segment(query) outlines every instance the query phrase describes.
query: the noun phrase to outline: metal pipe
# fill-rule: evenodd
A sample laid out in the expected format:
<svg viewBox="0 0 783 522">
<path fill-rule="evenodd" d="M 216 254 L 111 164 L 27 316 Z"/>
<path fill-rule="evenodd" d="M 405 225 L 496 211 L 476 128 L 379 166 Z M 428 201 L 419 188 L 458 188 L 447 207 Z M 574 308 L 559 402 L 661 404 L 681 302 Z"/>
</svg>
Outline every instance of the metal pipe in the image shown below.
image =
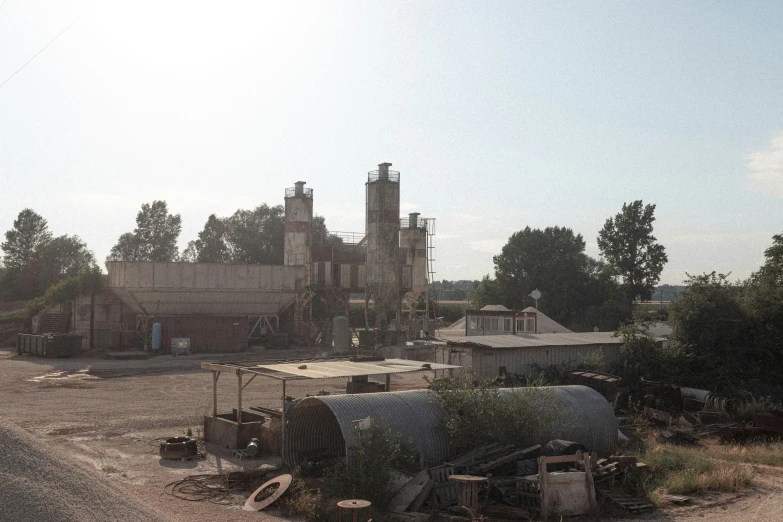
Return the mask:
<svg viewBox="0 0 783 522">
<path fill-rule="evenodd" d="M 236 374 L 238 378 L 238 403 L 236 419 L 237 424 L 241 426 L 242 420 L 242 394 L 243 390 L 242 381 L 242 375 L 241 370 L 237 370 Z"/>
<path fill-rule="evenodd" d="M 287 419 L 286 408 L 286 379 L 282 379 L 282 404 L 281 427 L 281 460 L 284 460 L 285 449 L 286 443 L 286 423 Z"/>
</svg>

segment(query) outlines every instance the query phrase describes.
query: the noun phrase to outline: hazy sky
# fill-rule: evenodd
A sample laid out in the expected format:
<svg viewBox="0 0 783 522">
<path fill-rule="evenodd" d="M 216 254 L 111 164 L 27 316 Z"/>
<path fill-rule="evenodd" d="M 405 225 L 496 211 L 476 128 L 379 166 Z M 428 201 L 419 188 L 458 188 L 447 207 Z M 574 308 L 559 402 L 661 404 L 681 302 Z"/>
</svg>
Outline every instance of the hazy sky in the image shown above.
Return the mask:
<svg viewBox="0 0 783 522">
<path fill-rule="evenodd" d="M 29 206 L 48 219 L 52 233 L 81 235 L 102 262 L 119 235 L 133 229 L 140 204 L 162 198 L 183 218 L 182 248 L 201 230 L 209 214 L 228 215 L 238 209 L 283 203 L 284 189 L 303 179 L 315 192 L 315 208 L 332 230 L 363 231 L 365 173 L 387 160 L 401 173 L 402 210 L 437 218 L 437 277 L 475 279 L 493 270 L 492 259 L 513 232 L 525 227 L 568 226 L 585 237 L 588 253 L 597 257 L 596 235 L 606 219 L 634 199 L 657 204 L 655 233 L 670 255 L 661 282 L 678 285 L 688 273 L 718 270 L 742 279 L 758 268 L 773 234 L 783 231 L 783 2 L 445 2 L 221 2 L 0 0 L 0 83 L 6 79 L 83 12 L 71 28 L 0 89 L 0 232 L 8 230 L 19 211 Z"/>
</svg>

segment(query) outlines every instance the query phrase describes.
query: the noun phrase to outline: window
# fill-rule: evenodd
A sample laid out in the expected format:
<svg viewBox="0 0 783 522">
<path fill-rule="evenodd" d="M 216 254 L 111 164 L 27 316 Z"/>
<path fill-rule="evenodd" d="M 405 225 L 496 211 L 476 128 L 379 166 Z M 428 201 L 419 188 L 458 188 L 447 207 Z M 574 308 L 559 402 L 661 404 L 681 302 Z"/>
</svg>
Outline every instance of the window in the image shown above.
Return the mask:
<svg viewBox="0 0 783 522">
<path fill-rule="evenodd" d="M 519 332 L 524 332 L 524 319 L 517 319 L 516 322 L 516 331 Z"/>
<path fill-rule="evenodd" d="M 526 324 L 525 327 L 525 331 L 528 332 L 535 332 L 535 318 L 528 318 L 524 320 Z"/>
<path fill-rule="evenodd" d="M 503 331 L 507 332 L 511 331 L 512 321 L 512 319 L 508 318 L 504 318 L 503 321 Z"/>
</svg>

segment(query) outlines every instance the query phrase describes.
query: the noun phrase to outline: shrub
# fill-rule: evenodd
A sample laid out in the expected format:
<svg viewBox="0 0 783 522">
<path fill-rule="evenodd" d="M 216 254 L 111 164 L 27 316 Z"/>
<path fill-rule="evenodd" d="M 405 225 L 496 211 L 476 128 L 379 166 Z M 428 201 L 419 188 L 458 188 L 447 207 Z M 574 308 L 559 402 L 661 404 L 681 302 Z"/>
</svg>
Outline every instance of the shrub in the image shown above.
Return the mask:
<svg viewBox="0 0 783 522">
<path fill-rule="evenodd" d="M 545 387 L 528 387 L 525 393 L 501 395 L 493 381 L 475 379 L 475 375 L 464 375 L 457 378 L 430 381 L 430 388 L 438 394 L 438 402 L 446 411 L 446 418 L 442 427 L 447 433 L 453 449 L 458 452 L 491 442 L 498 442 L 523 446 L 529 444 L 531 435 L 540 431 L 548 431 L 559 417 L 562 410 L 562 406 L 555 395 Z M 546 407 L 538 406 L 546 403 Z"/>
<path fill-rule="evenodd" d="M 335 461 L 325 472 L 326 493 L 335 498 L 359 498 L 369 500 L 380 510 L 386 506 L 393 494 L 391 486 L 394 470 L 413 471 L 416 465 L 415 455 L 410 442 L 401 440 L 399 436 L 393 435 L 390 429 L 372 424 L 370 429 L 357 431 L 357 443 L 346 458 Z"/>
</svg>

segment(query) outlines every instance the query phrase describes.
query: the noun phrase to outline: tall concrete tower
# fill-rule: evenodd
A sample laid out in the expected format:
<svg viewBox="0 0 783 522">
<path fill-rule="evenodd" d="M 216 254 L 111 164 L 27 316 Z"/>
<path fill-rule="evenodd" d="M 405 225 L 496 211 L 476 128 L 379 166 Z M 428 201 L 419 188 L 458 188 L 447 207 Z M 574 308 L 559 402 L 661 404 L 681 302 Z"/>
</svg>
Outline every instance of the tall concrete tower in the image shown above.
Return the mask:
<svg viewBox="0 0 783 522">
<path fill-rule="evenodd" d="M 400 251 L 405 254 L 406 265 L 411 265 L 411 273 L 410 290 L 406 293 L 406 297 L 410 304 L 414 304 L 427 289 L 427 221 L 419 217 L 419 213 L 410 213 L 407 221 L 400 229 Z"/>
<path fill-rule="evenodd" d="M 392 163 L 380 163 L 377 170 L 369 172 L 366 187 L 366 254 L 367 294 L 374 299 L 377 317 L 376 326 L 384 330 L 388 323 L 388 311 L 392 306 L 399 311 L 399 273 L 399 217 L 400 199 L 399 172 L 388 169 Z"/>
<path fill-rule="evenodd" d="M 285 192 L 284 252 L 284 265 L 306 265 L 306 284 L 310 286 L 312 230 L 313 206 L 313 189 L 303 187 L 306 182 L 298 181 L 293 188 L 287 188 Z"/>
</svg>

